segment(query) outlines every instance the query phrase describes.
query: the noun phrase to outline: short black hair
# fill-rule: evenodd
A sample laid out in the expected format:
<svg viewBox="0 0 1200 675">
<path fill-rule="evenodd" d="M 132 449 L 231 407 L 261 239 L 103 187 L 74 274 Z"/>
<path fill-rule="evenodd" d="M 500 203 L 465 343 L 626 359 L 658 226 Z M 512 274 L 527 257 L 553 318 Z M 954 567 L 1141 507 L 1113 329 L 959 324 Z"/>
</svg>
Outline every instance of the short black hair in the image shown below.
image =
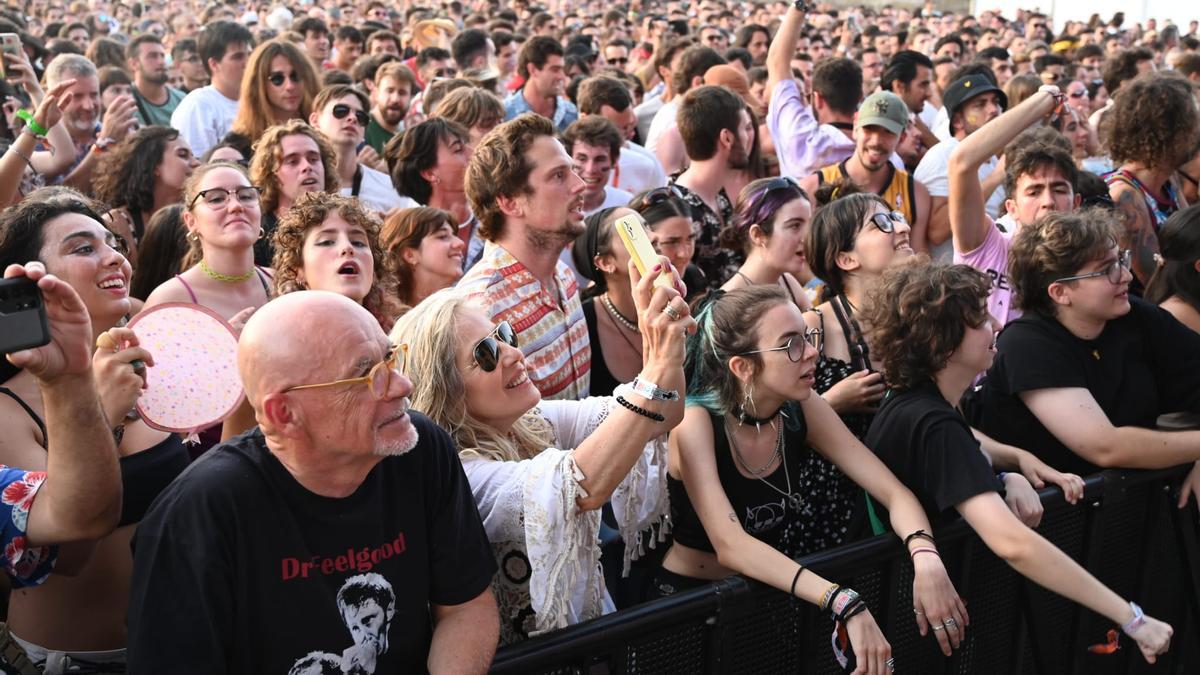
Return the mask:
<svg viewBox="0 0 1200 675">
<path fill-rule="evenodd" d="M 747 49 L 737 47 L 733 47 L 726 50 L 723 57 L 729 62 L 737 61 L 742 64 L 744 69 L 748 71 L 753 65 L 753 57 Z"/>
<path fill-rule="evenodd" d="M 364 38 L 362 32 L 354 26 L 348 25 L 344 25 L 337 28 L 334 38 L 336 42 L 347 42 L 360 44 L 364 43 Z"/>
<path fill-rule="evenodd" d="M 1011 58 L 1009 51 L 1002 47 L 994 46 L 983 49 L 977 52 L 975 57 L 977 61 L 989 62 L 991 60 L 998 60 L 1005 61 Z"/>
<path fill-rule="evenodd" d="M 253 36 L 248 29 L 239 23 L 231 21 L 217 21 L 203 27 L 199 32 L 198 41 L 198 52 L 206 71 L 211 77 L 212 73 L 209 60 L 220 61 L 225 55 L 229 47 L 235 45 L 245 45 L 249 48 L 253 46 Z"/>
<path fill-rule="evenodd" d="M 881 88 L 885 91 L 892 91 L 894 82 L 901 82 L 908 86 L 917 76 L 919 67 L 925 67 L 933 71 L 933 62 L 928 56 L 912 50 L 902 50 L 893 55 L 889 61 L 881 77 Z"/>
<path fill-rule="evenodd" d="M 558 40 L 545 36 L 534 36 L 525 42 L 520 51 L 518 59 L 518 74 L 525 78 L 529 77 L 528 67 L 531 65 L 540 71 L 545 66 L 551 56 L 563 57 L 565 52 Z"/>
<path fill-rule="evenodd" d="M 842 57 L 824 59 L 816 64 L 812 77 L 812 90 L 821 95 L 831 109 L 842 114 L 854 114 L 862 97 L 863 78 L 861 66 L 853 60 Z"/>
<path fill-rule="evenodd" d="M 490 36 L 484 31 L 477 28 L 471 28 L 458 33 L 454 38 L 451 45 L 451 50 L 454 60 L 461 71 L 470 67 L 470 61 L 481 52 L 485 54 Z"/>
</svg>

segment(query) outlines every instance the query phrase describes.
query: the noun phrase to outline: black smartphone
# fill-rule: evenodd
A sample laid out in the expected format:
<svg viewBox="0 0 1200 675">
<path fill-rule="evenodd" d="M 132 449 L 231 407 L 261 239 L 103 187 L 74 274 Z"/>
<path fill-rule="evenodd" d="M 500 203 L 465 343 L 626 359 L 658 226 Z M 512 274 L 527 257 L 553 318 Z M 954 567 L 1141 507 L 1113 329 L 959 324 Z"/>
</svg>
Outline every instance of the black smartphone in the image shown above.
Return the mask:
<svg viewBox="0 0 1200 675">
<path fill-rule="evenodd" d="M 41 294 L 36 282 L 24 277 L 18 277 L 0 280 L 0 353 L 6 354 L 44 345 L 50 342 L 50 335 L 47 317 Z"/>
</svg>

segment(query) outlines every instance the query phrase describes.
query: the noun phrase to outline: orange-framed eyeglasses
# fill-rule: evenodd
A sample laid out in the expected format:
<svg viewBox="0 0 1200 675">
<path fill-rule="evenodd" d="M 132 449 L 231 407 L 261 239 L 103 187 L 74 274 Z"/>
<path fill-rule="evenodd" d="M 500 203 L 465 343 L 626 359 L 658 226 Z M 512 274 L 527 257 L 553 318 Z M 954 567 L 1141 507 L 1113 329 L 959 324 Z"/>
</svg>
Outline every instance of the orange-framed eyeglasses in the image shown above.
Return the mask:
<svg viewBox="0 0 1200 675">
<path fill-rule="evenodd" d="M 283 393 L 299 390 L 323 388 L 346 385 L 368 384 L 372 395 L 377 399 L 383 399 L 391 387 L 393 377 L 402 377 L 405 371 L 409 346 L 405 344 L 400 344 L 391 349 L 384 360 L 374 366 L 366 376 L 362 377 L 338 380 L 322 383 L 293 386 L 283 390 Z"/>
</svg>

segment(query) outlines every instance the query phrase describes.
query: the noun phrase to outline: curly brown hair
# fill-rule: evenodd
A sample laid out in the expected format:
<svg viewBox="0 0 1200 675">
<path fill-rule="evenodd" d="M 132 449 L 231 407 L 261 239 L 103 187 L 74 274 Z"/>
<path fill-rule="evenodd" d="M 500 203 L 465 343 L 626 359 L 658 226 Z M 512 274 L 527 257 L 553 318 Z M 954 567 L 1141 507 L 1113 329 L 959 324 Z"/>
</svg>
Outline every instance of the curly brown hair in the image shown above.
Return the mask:
<svg viewBox="0 0 1200 675">
<path fill-rule="evenodd" d="M 525 154 L 539 137 L 556 137 L 555 127 L 549 119 L 535 113 L 525 113 L 512 120 L 499 125 L 480 142 L 469 163 L 465 177 L 465 188 L 473 213 L 480 219 L 479 236 L 485 240 L 496 241 L 503 233 L 505 217 L 500 209 L 497 198 L 503 196 L 511 197 L 532 192 L 528 183 L 533 166 Z"/>
<path fill-rule="evenodd" d="M 1058 279 L 1078 274 L 1088 263 L 1101 259 L 1119 240 L 1120 227 L 1111 212 L 1099 207 L 1080 211 L 1048 214 L 1034 224 L 1021 227 L 1013 238 L 1010 247 L 1009 277 L 1014 287 L 1017 306 L 1027 313 L 1035 313 L 1052 319 L 1056 314 L 1056 305 L 1048 294 L 1049 286 Z"/>
<path fill-rule="evenodd" d="M 281 186 L 277 176 L 282 160 L 280 155 L 282 139 L 290 135 L 301 135 L 309 137 L 317 144 L 324 167 L 325 179 L 324 192 L 336 192 L 338 188 L 337 167 L 337 158 L 332 146 L 324 135 L 302 120 L 292 120 L 286 123 L 269 127 L 254 144 L 254 155 L 249 172 L 251 181 L 262 189 L 262 210 L 263 214 L 272 213 L 278 208 L 281 192 Z"/>
<path fill-rule="evenodd" d="M 325 192 L 312 192 L 302 195 L 280 220 L 272 238 L 274 253 L 272 264 L 274 270 L 273 287 L 275 296 L 306 289 L 304 284 L 298 281 L 298 274 L 303 268 L 303 248 L 308 232 L 324 223 L 329 216 L 335 214 L 346 220 L 350 225 L 362 228 L 367 236 L 372 255 L 374 283 L 361 304 L 380 322 L 385 331 L 390 330 L 401 309 L 396 297 L 396 278 L 385 263 L 379 239 L 380 223 L 371 212 L 362 207 L 358 199 Z"/>
<path fill-rule="evenodd" d="M 179 137 L 179 132 L 175 129 L 163 126 L 148 126 L 122 141 L 112 152 L 103 154 L 93 181 L 93 191 L 96 198 L 111 208 L 127 207 L 133 212 L 144 213 L 154 208 L 154 190 L 157 183 L 156 170 L 162 163 L 164 153 L 169 143 Z"/>
<path fill-rule="evenodd" d="M 1200 134 L 1200 118 L 1191 84 L 1177 73 L 1157 72 L 1140 76 L 1124 84 L 1115 94 L 1113 105 L 1104 116 L 1101 125 L 1101 138 L 1115 165 L 1138 163 L 1145 166 L 1173 170 L 1188 160 Z"/>
<path fill-rule="evenodd" d="M 400 210 L 393 214 L 384 222 L 380 236 L 380 244 L 384 254 L 384 264 L 396 279 L 398 284 L 398 295 L 404 302 L 412 304 L 410 295 L 413 289 L 413 268 L 403 259 L 402 250 L 406 248 L 418 249 L 425 237 L 436 232 L 444 225 L 448 224 L 455 228 L 453 216 L 447 211 L 430 207 L 415 207 Z"/>
<path fill-rule="evenodd" d="M 990 276 L 966 265 L 934 265 L 924 256 L 919 256 L 887 270 L 869 292 L 861 312 L 873 350 L 881 359 L 889 384 L 900 389 L 909 389 L 926 382 L 946 366 L 947 361 L 959 347 L 968 327 L 979 327 L 990 319 L 986 303 L 991 286 Z"/>
</svg>

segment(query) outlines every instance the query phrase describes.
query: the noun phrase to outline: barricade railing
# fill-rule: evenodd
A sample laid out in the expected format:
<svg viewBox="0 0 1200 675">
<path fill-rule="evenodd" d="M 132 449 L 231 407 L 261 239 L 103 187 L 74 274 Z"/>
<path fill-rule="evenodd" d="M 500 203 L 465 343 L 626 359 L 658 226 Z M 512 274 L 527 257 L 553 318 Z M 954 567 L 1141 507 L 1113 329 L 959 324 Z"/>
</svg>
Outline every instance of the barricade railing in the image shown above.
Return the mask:
<svg viewBox="0 0 1200 675">
<path fill-rule="evenodd" d="M 970 622 L 963 645 L 950 657 L 943 657 L 932 636 L 920 637 L 912 614 L 912 564 L 895 536 L 884 535 L 804 558 L 802 562 L 830 580 L 851 586 L 864 597 L 892 646 L 897 672 L 902 675 L 1005 675 L 1031 673 L 1043 675 L 1097 675 L 1147 673 L 1200 674 L 1200 550 L 1195 506 L 1176 509 L 1178 486 L 1186 468 L 1181 468 L 1158 471 L 1107 471 L 1088 478 L 1084 499 L 1072 507 L 1056 488 L 1041 491 L 1045 514 L 1037 530 L 1123 597 L 1135 599 L 1149 614 L 1173 624 L 1175 633 L 1170 652 L 1153 668 L 1145 664 L 1135 643 L 1123 635 L 1120 649 L 1112 655 L 1089 653 L 1087 646 L 1103 642 L 1112 622 L 1026 580 L 988 550 L 963 521 L 937 530 L 937 544 L 952 579 L 966 601 Z M 754 673 L 840 674 L 830 647 L 832 621 L 810 604 L 790 601 L 786 594 L 742 577 L 736 577 L 624 610 L 498 651 L 492 670 L 496 674 Z"/>
</svg>

